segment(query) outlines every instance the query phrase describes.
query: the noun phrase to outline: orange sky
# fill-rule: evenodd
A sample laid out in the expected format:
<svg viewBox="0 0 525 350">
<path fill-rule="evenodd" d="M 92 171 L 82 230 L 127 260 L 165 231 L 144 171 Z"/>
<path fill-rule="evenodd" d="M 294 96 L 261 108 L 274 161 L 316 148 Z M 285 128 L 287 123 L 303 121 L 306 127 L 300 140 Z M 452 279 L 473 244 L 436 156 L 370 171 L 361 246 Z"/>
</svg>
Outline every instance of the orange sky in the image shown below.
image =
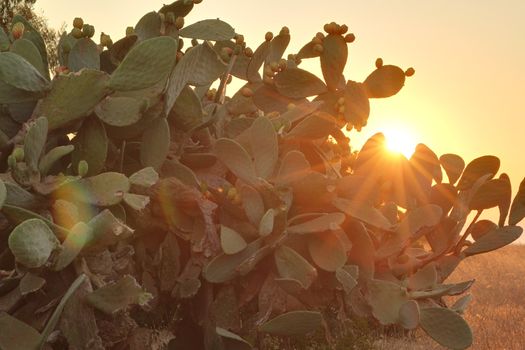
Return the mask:
<svg viewBox="0 0 525 350">
<path fill-rule="evenodd" d="M 525 174 L 525 158 L 521 152 L 525 147 L 524 123 L 525 111 L 521 99 L 525 92 L 525 70 L 522 65 L 525 61 L 525 0 L 452 0 L 430 1 L 413 0 L 397 1 L 378 0 L 358 1 L 345 0 L 331 1 L 268 0 L 258 1 L 205 0 L 186 18 L 186 23 L 208 18 L 220 18 L 231 24 L 238 33 L 244 34 L 249 46 L 255 48 L 262 40 L 266 31 L 278 32 L 283 25 L 290 27 L 292 38 L 288 53 L 294 53 L 328 22 L 346 23 L 358 39 L 350 46 L 349 62 L 345 72 L 346 79 L 361 81 L 374 69 L 374 60 L 381 56 L 386 64 L 396 64 L 404 69 L 413 66 L 417 73 L 407 80 L 406 86 L 397 96 L 382 100 L 372 100 L 372 110 L 368 126 L 358 135 L 353 132 L 352 145 L 359 147 L 372 134 L 392 128 L 408 129 L 418 141 L 427 144 L 439 155 L 445 153 L 459 153 L 467 162 L 476 157 L 487 154 L 499 156 L 502 162 L 502 170 L 508 173 L 512 180 L 514 193 Z M 69 28 L 73 18 L 79 16 L 97 28 L 96 38 L 102 30 L 115 40 L 123 36 L 126 26 L 133 26 L 144 13 L 158 9 L 168 0 L 158 1 L 90 0 L 85 2 L 60 0 L 37 0 L 36 8 L 42 10 L 52 26 L 57 28 L 65 21 Z M 319 74 L 318 60 L 306 60 L 302 67 Z"/>
</svg>

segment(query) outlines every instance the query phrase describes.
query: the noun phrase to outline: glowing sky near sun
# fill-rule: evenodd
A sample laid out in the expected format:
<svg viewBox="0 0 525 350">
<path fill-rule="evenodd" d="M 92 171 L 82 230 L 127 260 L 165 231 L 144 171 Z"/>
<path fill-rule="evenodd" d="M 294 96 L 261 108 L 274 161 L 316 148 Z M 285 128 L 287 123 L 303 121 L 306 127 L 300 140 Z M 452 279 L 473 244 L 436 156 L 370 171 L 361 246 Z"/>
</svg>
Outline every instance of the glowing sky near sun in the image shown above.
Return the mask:
<svg viewBox="0 0 525 350">
<path fill-rule="evenodd" d="M 295 52 L 328 22 L 346 23 L 358 39 L 350 46 L 349 62 L 345 71 L 346 78 L 362 82 L 374 68 L 374 60 L 381 56 L 386 64 L 395 64 L 404 69 L 413 66 L 416 71 L 399 94 L 391 98 L 372 101 L 370 121 L 360 134 L 351 133 L 352 145 L 359 148 L 367 138 L 379 131 L 388 132 L 387 128 L 409 129 L 414 143 L 424 142 L 439 155 L 445 153 L 458 153 L 468 162 L 474 158 L 487 154 L 498 155 L 502 161 L 501 169 L 509 174 L 516 192 L 519 183 L 525 175 L 525 136 L 525 109 L 522 102 L 525 91 L 525 20 L 525 1 L 521 0 L 451 0 L 431 1 L 411 0 L 397 1 L 375 0 L 364 1 L 342 0 L 309 1 L 289 0 L 205 0 L 187 17 L 186 24 L 205 18 L 220 18 L 232 24 L 238 33 L 244 34 L 249 46 L 255 48 L 262 40 L 267 29 L 277 33 L 284 24 L 291 29 L 292 41 L 288 52 Z M 35 7 L 42 10 L 53 27 L 59 27 L 65 20 L 71 29 L 70 23 L 75 16 L 82 16 L 87 23 L 95 25 L 97 39 L 101 31 L 111 34 L 114 40 L 123 36 L 126 26 L 135 25 L 142 15 L 171 1 L 156 1 L 92 0 L 88 1 L 38 0 Z M 318 61 L 311 60 L 302 66 L 319 74 Z"/>
</svg>

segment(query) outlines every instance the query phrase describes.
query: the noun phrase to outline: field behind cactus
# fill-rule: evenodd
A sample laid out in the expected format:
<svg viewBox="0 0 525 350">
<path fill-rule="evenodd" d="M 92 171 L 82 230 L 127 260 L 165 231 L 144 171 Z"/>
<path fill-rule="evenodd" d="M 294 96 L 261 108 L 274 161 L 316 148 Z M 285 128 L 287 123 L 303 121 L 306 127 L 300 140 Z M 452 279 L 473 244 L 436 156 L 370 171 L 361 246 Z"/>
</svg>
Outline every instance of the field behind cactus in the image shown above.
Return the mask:
<svg viewBox="0 0 525 350">
<path fill-rule="evenodd" d="M 510 245 L 500 250 L 475 256 L 464 261 L 456 270 L 450 279 L 451 283 L 473 278 L 477 279 L 471 290 L 473 299 L 466 312 L 465 317 L 474 332 L 474 343 L 471 349 L 480 350 L 520 350 L 525 349 L 525 328 L 523 324 L 525 317 L 525 245 Z M 377 343 L 378 349 L 383 350 L 391 349 L 416 350 L 443 349 L 420 331 L 411 341 L 389 338 L 385 338 Z"/>
</svg>

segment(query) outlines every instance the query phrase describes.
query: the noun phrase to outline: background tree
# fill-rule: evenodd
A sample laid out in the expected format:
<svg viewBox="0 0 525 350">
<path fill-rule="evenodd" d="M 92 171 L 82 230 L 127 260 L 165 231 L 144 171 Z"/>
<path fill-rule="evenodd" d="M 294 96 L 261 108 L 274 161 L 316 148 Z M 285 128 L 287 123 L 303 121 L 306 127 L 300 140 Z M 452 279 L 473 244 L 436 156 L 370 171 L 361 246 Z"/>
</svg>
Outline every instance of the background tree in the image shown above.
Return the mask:
<svg viewBox="0 0 525 350">
<path fill-rule="evenodd" d="M 9 32 L 10 25 L 15 14 L 18 14 L 26 18 L 30 23 L 40 34 L 44 40 L 48 57 L 48 61 L 50 69 L 58 66 L 57 47 L 61 32 L 65 29 L 65 24 L 58 30 L 49 27 L 46 16 L 36 13 L 34 7 L 36 0 L 2 0 L 0 3 L 0 16 L 1 14 L 0 24 L 5 31 Z"/>
<path fill-rule="evenodd" d="M 36 0 L 2 0 L 0 3 L 0 25 L 6 30 L 14 15 L 15 9 L 20 5 L 29 7 L 33 6 Z"/>
</svg>

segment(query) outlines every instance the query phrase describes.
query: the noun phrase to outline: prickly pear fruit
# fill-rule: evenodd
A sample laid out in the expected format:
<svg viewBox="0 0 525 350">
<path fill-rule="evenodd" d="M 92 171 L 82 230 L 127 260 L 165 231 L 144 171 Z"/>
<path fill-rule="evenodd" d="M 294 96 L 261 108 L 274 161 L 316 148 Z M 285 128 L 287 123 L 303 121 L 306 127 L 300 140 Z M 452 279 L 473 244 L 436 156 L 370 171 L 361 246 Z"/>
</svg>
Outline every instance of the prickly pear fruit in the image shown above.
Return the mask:
<svg viewBox="0 0 525 350">
<path fill-rule="evenodd" d="M 13 155 L 9 155 L 7 160 L 8 164 L 11 169 L 14 169 L 16 167 L 16 163 L 17 163 L 16 159 Z"/>
<path fill-rule="evenodd" d="M 78 164 L 78 166 L 77 171 L 79 176 L 84 177 L 88 173 L 89 167 L 87 161 L 83 160 L 81 160 Z"/>
<path fill-rule="evenodd" d="M 112 40 L 109 35 L 108 35 L 103 32 L 101 32 L 100 39 L 100 45 L 110 48 L 111 47 L 113 43 Z"/>
<path fill-rule="evenodd" d="M 405 75 L 406 77 L 410 77 L 414 75 L 415 73 L 415 69 L 411 67 L 409 68 L 405 71 Z"/>
<path fill-rule="evenodd" d="M 25 29 L 24 23 L 18 22 L 14 24 L 12 28 L 12 33 L 13 37 L 15 40 L 20 38 L 23 36 Z"/>
<path fill-rule="evenodd" d="M 74 29 L 73 27 L 70 34 L 75 38 L 78 39 L 80 39 L 84 37 L 84 34 L 82 30 L 78 28 L 74 27 Z"/>
<path fill-rule="evenodd" d="M 16 147 L 13 152 L 12 154 L 14 157 L 16 161 L 23 161 L 24 157 L 24 152 L 23 148 L 19 147 Z"/>
<path fill-rule="evenodd" d="M 82 32 L 84 35 L 84 36 L 89 38 L 93 37 L 95 33 L 95 29 L 94 26 L 88 24 L 84 24 L 82 28 Z"/>
<path fill-rule="evenodd" d="M 134 34 L 134 27 L 130 26 L 129 25 L 126 29 L 126 36 L 129 36 Z"/>
<path fill-rule="evenodd" d="M 179 30 L 183 28 L 184 24 L 184 18 L 182 17 L 177 17 L 175 21 L 175 27 Z"/>
<path fill-rule="evenodd" d="M 273 38 L 273 33 L 271 32 L 267 32 L 265 35 L 265 40 L 267 41 L 271 41 Z"/>
<path fill-rule="evenodd" d="M 355 35 L 352 33 L 347 34 L 344 38 L 345 42 L 350 43 L 351 43 L 355 41 Z"/>
<path fill-rule="evenodd" d="M 82 29 L 84 24 L 83 18 L 77 17 L 73 19 L 73 27 L 75 28 Z"/>
</svg>

